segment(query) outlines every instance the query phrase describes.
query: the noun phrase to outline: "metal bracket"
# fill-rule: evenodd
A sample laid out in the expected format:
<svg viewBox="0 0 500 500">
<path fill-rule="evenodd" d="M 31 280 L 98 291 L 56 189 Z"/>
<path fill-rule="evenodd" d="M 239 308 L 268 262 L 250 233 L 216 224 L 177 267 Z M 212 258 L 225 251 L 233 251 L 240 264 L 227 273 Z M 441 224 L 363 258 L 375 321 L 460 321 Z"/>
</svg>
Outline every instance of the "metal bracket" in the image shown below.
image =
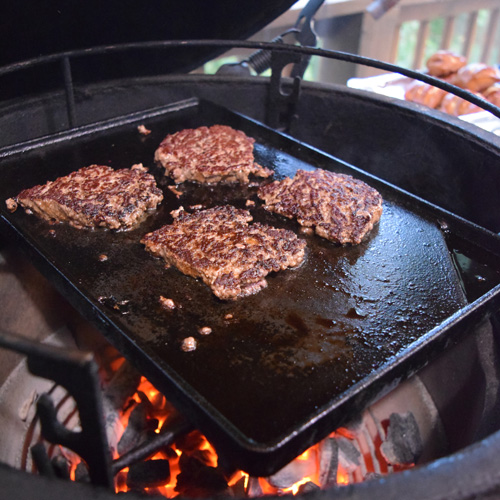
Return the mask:
<svg viewBox="0 0 500 500">
<path fill-rule="evenodd" d="M 273 51 L 271 59 L 271 72 L 270 85 L 268 94 L 267 113 L 267 124 L 274 129 L 285 131 L 292 133 L 298 118 L 296 109 L 299 98 L 300 92 L 301 77 L 297 76 L 293 77 L 291 92 L 285 92 L 283 87 L 282 74 L 284 67 L 291 63 L 296 63 L 300 62 L 301 58 L 300 54 L 284 51 Z"/>
<path fill-rule="evenodd" d="M 37 402 L 37 410 L 41 425 L 43 437 L 53 444 L 59 444 L 76 452 L 87 464 L 92 484 L 113 488 L 113 477 L 111 467 L 111 459 L 104 424 L 104 418 L 97 366 L 91 353 L 85 353 L 34 342 L 16 335 L 0 332 L 0 345 L 26 355 L 29 371 L 35 375 L 51 380 L 64 387 L 75 400 L 79 411 L 81 432 L 69 431 L 57 418 L 57 412 L 49 395 L 43 394 Z"/>
</svg>

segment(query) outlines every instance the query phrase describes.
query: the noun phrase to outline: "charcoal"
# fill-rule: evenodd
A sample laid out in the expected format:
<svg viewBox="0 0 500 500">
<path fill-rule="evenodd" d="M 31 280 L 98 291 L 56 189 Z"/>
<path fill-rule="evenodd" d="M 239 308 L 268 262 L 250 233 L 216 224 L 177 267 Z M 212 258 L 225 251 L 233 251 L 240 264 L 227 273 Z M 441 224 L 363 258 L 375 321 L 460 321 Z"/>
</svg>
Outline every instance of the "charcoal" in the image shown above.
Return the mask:
<svg viewBox="0 0 500 500">
<path fill-rule="evenodd" d="M 175 444 L 177 449 L 185 453 L 191 453 L 200 448 L 200 447 L 204 442 L 204 438 L 198 431 L 194 431 L 187 434 L 183 435 L 176 439 Z"/>
<path fill-rule="evenodd" d="M 381 451 L 388 463 L 394 465 L 400 465 L 415 464 L 422 453 L 423 446 L 418 426 L 413 413 L 408 412 L 404 414 L 393 413 L 390 415 L 389 424 L 386 441 L 381 446 Z"/>
<path fill-rule="evenodd" d="M 126 453 L 141 443 L 144 442 L 147 437 L 148 423 L 149 405 L 145 403 L 140 403 L 131 411 L 127 427 L 118 443 L 117 448 L 119 454 L 122 455 Z"/>
<path fill-rule="evenodd" d="M 103 395 L 103 406 L 105 418 L 105 427 L 109 445 L 112 451 L 117 450 L 117 444 L 123 429 L 120 419 L 120 415 L 127 402 L 135 392 L 139 384 L 141 377 L 140 373 L 131 365 L 126 360 L 119 368 L 106 388 Z"/>
<path fill-rule="evenodd" d="M 299 487 L 298 492 L 299 494 L 310 493 L 308 492 L 316 491 L 320 489 L 320 487 L 313 482 L 312 481 L 308 481 L 308 482 L 303 484 Z"/>
<path fill-rule="evenodd" d="M 88 483 L 90 482 L 90 478 L 88 469 L 85 463 L 83 462 L 79 462 L 75 470 L 75 481 L 79 482 Z"/>
<path fill-rule="evenodd" d="M 51 459 L 52 466 L 56 476 L 62 479 L 70 479 L 70 467 L 68 461 L 63 455 L 58 455 Z"/>
<path fill-rule="evenodd" d="M 181 471 L 177 478 L 177 482 L 174 490 L 183 496 L 194 497 L 198 496 L 205 497 L 220 494 L 228 490 L 228 484 L 222 473 L 218 469 L 203 464 L 199 459 L 182 454 L 180 458 L 179 465 Z"/>
<path fill-rule="evenodd" d="M 171 447 L 163 447 L 161 451 L 167 458 L 172 459 L 172 460 L 177 459 L 178 456 L 174 449 Z"/>
<path fill-rule="evenodd" d="M 337 482 L 338 460 L 338 444 L 336 439 L 332 438 L 328 438 L 323 441 L 320 449 L 319 472 L 319 482 L 322 487 L 327 487 L 335 485 Z"/>
<path fill-rule="evenodd" d="M 305 477 L 314 474 L 316 467 L 316 461 L 314 456 L 310 459 L 304 460 L 294 460 L 273 475 L 267 478 L 270 485 L 276 488 L 281 489 L 289 488 Z"/>
<path fill-rule="evenodd" d="M 159 459 L 157 460 L 150 460 L 131 465 L 127 477 L 127 486 L 132 489 L 140 489 L 165 485 L 170 481 L 170 466 L 168 460 Z"/>
<path fill-rule="evenodd" d="M 259 497 L 263 495 L 262 487 L 261 486 L 258 478 L 254 477 L 250 477 L 247 486 L 247 496 L 252 498 L 255 497 Z"/>
<path fill-rule="evenodd" d="M 135 392 L 139 384 L 142 375 L 129 363 L 126 360 L 119 368 L 106 388 L 104 394 L 104 405 L 114 410 L 121 410 L 127 401 Z"/>
<path fill-rule="evenodd" d="M 353 441 L 344 437 L 338 437 L 337 441 L 339 452 L 339 461 L 340 463 L 346 471 L 351 471 L 357 468 L 360 464 L 360 460 L 361 454 Z"/>
<path fill-rule="evenodd" d="M 230 495 L 236 498 L 241 498 L 245 496 L 246 496 L 245 488 L 246 478 L 247 477 L 241 477 L 238 481 L 231 486 L 231 490 L 232 494 Z"/>
<path fill-rule="evenodd" d="M 364 480 L 378 480 L 384 477 L 382 474 L 374 472 L 369 472 L 364 476 Z"/>
<path fill-rule="evenodd" d="M 191 457 L 196 458 L 201 462 L 206 465 L 210 465 L 211 464 L 211 460 L 212 454 L 209 450 L 203 450 L 199 449 L 194 451 L 194 452 L 190 454 Z"/>
</svg>

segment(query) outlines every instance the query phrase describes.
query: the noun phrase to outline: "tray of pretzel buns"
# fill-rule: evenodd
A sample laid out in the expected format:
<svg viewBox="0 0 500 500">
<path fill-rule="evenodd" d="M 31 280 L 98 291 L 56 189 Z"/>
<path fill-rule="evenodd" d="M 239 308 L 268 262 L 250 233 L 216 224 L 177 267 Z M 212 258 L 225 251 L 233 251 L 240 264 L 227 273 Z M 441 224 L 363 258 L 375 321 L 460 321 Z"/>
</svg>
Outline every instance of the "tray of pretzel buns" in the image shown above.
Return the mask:
<svg viewBox="0 0 500 500">
<path fill-rule="evenodd" d="M 405 77 L 394 73 L 390 73 L 364 79 L 356 78 L 350 79 L 348 83 L 350 87 L 367 90 L 421 104 L 444 112 L 450 115 L 461 116 L 483 112 L 481 108 L 458 96 L 424 82 Z M 427 59 L 425 73 L 467 90 L 482 97 L 496 106 L 500 106 L 500 69 L 496 66 L 475 62 L 467 62 L 466 58 L 449 50 L 439 50 Z"/>
</svg>

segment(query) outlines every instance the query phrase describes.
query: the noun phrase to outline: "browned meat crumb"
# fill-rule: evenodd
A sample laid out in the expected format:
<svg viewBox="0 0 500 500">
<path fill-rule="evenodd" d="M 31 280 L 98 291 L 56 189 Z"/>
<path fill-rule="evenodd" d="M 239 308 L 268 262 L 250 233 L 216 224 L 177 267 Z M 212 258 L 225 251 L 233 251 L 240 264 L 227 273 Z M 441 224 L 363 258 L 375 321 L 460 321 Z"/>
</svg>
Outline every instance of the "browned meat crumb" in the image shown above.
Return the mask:
<svg viewBox="0 0 500 500">
<path fill-rule="evenodd" d="M 148 135 L 152 132 L 143 125 L 142 124 L 137 127 L 138 132 L 142 135 Z"/>
<path fill-rule="evenodd" d="M 258 196 L 265 201 L 265 208 L 289 218 L 296 218 L 299 223 L 306 227 L 314 227 L 316 234 L 329 240 L 343 244 L 349 243 L 358 244 L 379 220 L 382 213 L 382 197 L 377 191 L 365 183 L 350 176 L 331 172 L 320 169 L 313 171 L 298 170 L 293 179 L 288 178 L 265 185 L 259 189 Z"/>
<path fill-rule="evenodd" d="M 184 352 L 188 352 L 196 350 L 197 346 L 197 344 L 196 340 L 192 337 L 188 337 L 182 340 L 181 348 Z"/>
<path fill-rule="evenodd" d="M 170 175 L 178 184 L 187 180 L 203 183 L 234 182 L 248 183 L 250 174 L 262 177 L 268 177 L 272 175 L 272 171 L 257 164 L 254 160 L 253 149 L 255 140 L 247 136 L 243 132 L 224 125 L 215 125 L 211 127 L 200 127 L 196 129 L 185 129 L 173 134 L 167 135 L 155 153 L 155 160 L 165 168 L 165 175 Z"/>
<path fill-rule="evenodd" d="M 172 299 L 168 298 L 163 297 L 165 296 L 160 296 L 159 301 L 162 307 L 166 309 L 172 310 L 176 308 L 175 302 Z"/>
<path fill-rule="evenodd" d="M 253 206 L 251 207 L 255 206 L 255 201 L 249 199 L 245 201 L 247 202 L 244 204 L 248 207 Z"/>
<path fill-rule="evenodd" d="M 175 194 L 177 198 L 178 198 L 183 195 L 183 192 L 179 190 L 174 186 L 168 186 L 168 188 L 171 192 Z"/>
<path fill-rule="evenodd" d="M 10 198 L 5 201 L 7 209 L 11 212 L 15 212 L 18 206 L 18 204 L 15 199 L 11 198 Z"/>
<path fill-rule="evenodd" d="M 66 222 L 79 229 L 84 228 L 104 227 L 112 229 L 130 229 L 140 222 L 148 210 L 156 208 L 163 198 L 163 193 L 156 185 L 154 177 L 146 172 L 141 163 L 129 169 L 113 170 L 110 166 L 92 165 L 55 180 L 24 190 L 15 197 L 15 201 L 25 208 L 27 213 L 33 212 L 41 218 L 51 222 Z"/>
<path fill-rule="evenodd" d="M 103 262 L 108 260 L 108 256 L 105 254 L 100 254 L 98 258 L 100 262 Z"/>
<path fill-rule="evenodd" d="M 212 290 L 217 297 L 224 300 L 232 300 L 256 293 L 268 285 L 264 277 L 271 272 L 297 266 L 303 261 L 305 252 L 305 241 L 298 239 L 293 232 L 283 229 L 278 229 L 258 223 L 248 225 L 252 218 L 248 211 L 229 206 L 222 206 L 189 214 L 181 209 L 173 212 L 174 222 L 144 236 L 141 241 L 149 252 L 176 266 L 182 273 L 195 277 L 200 277 Z"/>
<path fill-rule="evenodd" d="M 224 319 L 229 320 L 229 319 L 233 319 L 233 314 L 229 313 L 225 315 L 224 318 Z"/>
<path fill-rule="evenodd" d="M 208 334 L 212 333 L 212 328 L 211 328 L 207 326 L 203 326 L 205 327 L 201 327 L 198 331 L 201 335 L 210 335 Z"/>
</svg>

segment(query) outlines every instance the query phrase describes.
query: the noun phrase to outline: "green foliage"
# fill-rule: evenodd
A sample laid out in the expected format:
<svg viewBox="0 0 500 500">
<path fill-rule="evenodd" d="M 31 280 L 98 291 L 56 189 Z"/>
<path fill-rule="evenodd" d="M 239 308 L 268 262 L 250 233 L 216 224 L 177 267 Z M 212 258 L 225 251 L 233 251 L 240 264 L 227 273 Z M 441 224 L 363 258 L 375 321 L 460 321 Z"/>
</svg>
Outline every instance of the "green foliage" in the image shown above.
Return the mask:
<svg viewBox="0 0 500 500">
<path fill-rule="evenodd" d="M 468 60 L 470 62 L 483 62 L 489 64 L 499 64 L 500 60 L 500 26 L 499 24 L 490 57 L 488 61 L 481 61 L 482 55 L 482 48 L 485 43 L 491 12 L 485 9 L 478 11 L 475 34 Z M 414 55 L 416 50 L 419 27 L 419 21 L 409 21 L 402 24 L 399 33 L 399 40 L 396 64 L 408 68 L 412 68 L 414 63 Z M 435 18 L 429 24 L 429 32 L 424 51 L 424 61 L 442 47 L 442 39 L 446 23 L 446 18 Z M 450 43 L 449 49 L 460 54 L 464 54 L 465 50 L 465 45 L 470 13 L 462 13 L 455 19 L 453 32 Z"/>
</svg>

